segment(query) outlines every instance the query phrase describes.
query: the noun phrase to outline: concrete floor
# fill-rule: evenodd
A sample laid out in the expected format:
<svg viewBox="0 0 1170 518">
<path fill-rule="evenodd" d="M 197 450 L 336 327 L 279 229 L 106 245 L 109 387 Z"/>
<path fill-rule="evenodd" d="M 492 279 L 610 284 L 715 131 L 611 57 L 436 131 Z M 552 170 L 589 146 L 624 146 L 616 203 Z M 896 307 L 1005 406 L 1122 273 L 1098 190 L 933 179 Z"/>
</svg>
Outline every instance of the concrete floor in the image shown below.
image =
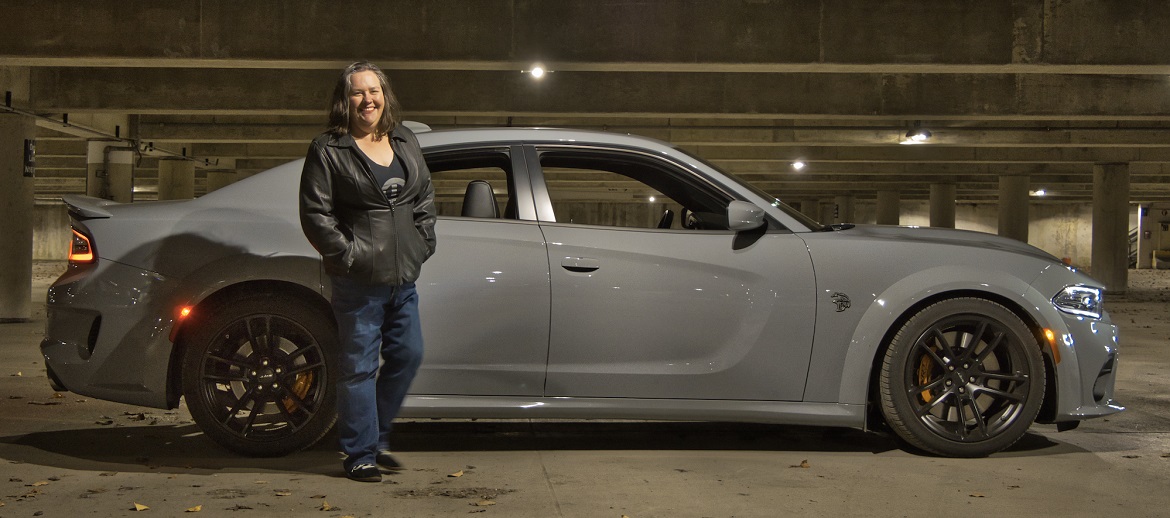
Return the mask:
<svg viewBox="0 0 1170 518">
<path fill-rule="evenodd" d="M 277 459 L 240 458 L 217 447 L 199 433 L 184 409 L 166 411 L 109 403 L 49 389 L 37 347 L 44 327 L 43 294 L 61 263 L 37 263 L 33 292 L 39 309 L 33 322 L 0 326 L 0 516 L 136 516 L 135 504 L 147 505 L 153 515 L 176 516 L 195 509 L 210 516 L 445 516 L 475 514 L 515 517 L 713 517 L 878 515 L 883 516 L 991 515 L 1146 516 L 1170 514 L 1170 272 L 1130 271 L 1131 294 L 1106 304 L 1123 331 L 1118 399 L 1130 409 L 1113 417 L 1086 422 L 1077 430 L 1057 434 L 1055 427 L 1037 425 L 1012 449 L 985 459 L 963 460 L 936 458 L 902 451 L 892 438 L 857 431 L 804 427 L 686 423 L 415 421 L 400 424 L 397 450 L 409 469 L 378 484 L 351 483 L 340 475 L 339 458 L 329 439 L 313 450 Z"/>
</svg>

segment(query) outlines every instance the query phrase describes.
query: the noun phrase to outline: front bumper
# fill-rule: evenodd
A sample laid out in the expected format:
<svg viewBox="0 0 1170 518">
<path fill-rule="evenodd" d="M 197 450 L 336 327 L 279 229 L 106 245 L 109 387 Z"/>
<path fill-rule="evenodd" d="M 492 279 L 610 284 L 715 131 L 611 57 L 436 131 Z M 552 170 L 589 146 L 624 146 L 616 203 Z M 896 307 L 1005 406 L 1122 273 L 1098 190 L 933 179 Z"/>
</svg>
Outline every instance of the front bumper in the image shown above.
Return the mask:
<svg viewBox="0 0 1170 518">
<path fill-rule="evenodd" d="M 149 407 L 168 408 L 168 374 L 173 346 L 169 339 L 169 332 L 174 322 L 171 282 L 159 274 L 107 260 L 99 260 L 95 266 L 73 266 L 48 289 L 46 330 L 41 349 L 50 378 L 67 390 L 95 398 Z"/>
<path fill-rule="evenodd" d="M 1059 313 L 1059 321 L 1052 328 L 1056 336 L 1056 344 L 1061 360 L 1055 365 L 1057 376 L 1056 411 L 1052 421 L 1057 423 L 1081 420 L 1110 415 L 1125 409 L 1113 399 L 1117 372 L 1118 352 L 1118 327 L 1111 322 L 1107 314 L 1098 320 Z"/>
</svg>

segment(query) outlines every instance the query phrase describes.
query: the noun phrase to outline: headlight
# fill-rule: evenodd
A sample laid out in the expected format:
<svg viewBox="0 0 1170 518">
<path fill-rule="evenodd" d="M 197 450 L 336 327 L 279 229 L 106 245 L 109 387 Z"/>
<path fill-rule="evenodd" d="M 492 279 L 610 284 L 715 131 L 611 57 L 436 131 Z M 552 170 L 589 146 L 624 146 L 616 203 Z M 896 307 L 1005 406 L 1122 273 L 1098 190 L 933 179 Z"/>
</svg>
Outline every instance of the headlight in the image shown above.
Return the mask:
<svg viewBox="0 0 1170 518">
<path fill-rule="evenodd" d="M 1053 305 L 1060 311 L 1074 315 L 1100 319 L 1102 312 L 1102 289 L 1086 286 L 1076 285 L 1066 287 L 1052 299 Z"/>
</svg>

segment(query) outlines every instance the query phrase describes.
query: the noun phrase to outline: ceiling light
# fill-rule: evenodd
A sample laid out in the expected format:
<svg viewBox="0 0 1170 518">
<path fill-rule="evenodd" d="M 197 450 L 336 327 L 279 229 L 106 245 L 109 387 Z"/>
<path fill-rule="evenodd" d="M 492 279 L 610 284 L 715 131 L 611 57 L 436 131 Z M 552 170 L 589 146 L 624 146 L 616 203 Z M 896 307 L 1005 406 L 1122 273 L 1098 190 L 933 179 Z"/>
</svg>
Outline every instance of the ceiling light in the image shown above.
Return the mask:
<svg viewBox="0 0 1170 518">
<path fill-rule="evenodd" d="M 648 200 L 650 201 L 648 202 L 654 202 L 656 201 L 656 197 L 654 196 L 650 196 Z"/>
<path fill-rule="evenodd" d="M 1047 195 L 1048 194 L 1046 190 L 1044 189 L 1041 189 L 1037 190 L 1028 192 L 1030 196 L 1038 197 L 1042 197 Z"/>
<path fill-rule="evenodd" d="M 795 171 L 799 171 L 803 169 L 806 165 L 805 162 L 801 161 L 797 160 L 799 161 L 794 161 L 791 165 L 791 166 Z"/>
<path fill-rule="evenodd" d="M 900 141 L 900 144 L 922 144 L 928 142 L 932 135 L 928 129 L 922 128 L 922 121 L 913 121 L 913 126 L 906 133 L 904 139 Z"/>
<path fill-rule="evenodd" d="M 907 132 L 904 139 L 899 143 L 904 144 L 921 144 L 926 142 L 930 139 L 932 135 L 930 131 L 926 129 L 918 127 L 915 127 Z"/>
<path fill-rule="evenodd" d="M 530 70 L 523 70 L 522 73 L 530 74 L 532 78 L 538 80 L 543 78 L 547 74 L 552 72 L 547 70 L 540 64 L 534 64 Z"/>
</svg>

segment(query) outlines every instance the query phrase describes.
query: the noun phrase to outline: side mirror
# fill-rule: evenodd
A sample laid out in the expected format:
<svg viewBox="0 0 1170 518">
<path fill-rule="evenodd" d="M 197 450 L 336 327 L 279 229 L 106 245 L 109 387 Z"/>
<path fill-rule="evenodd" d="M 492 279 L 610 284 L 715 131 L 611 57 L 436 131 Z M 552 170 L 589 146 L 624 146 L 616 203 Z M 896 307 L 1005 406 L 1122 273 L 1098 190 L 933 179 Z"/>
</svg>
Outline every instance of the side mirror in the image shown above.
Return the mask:
<svg viewBox="0 0 1170 518">
<path fill-rule="evenodd" d="M 765 224 L 764 211 L 757 206 L 748 202 L 737 200 L 733 200 L 728 204 L 727 211 L 729 229 L 736 231 L 741 231 L 757 229 Z"/>
</svg>

